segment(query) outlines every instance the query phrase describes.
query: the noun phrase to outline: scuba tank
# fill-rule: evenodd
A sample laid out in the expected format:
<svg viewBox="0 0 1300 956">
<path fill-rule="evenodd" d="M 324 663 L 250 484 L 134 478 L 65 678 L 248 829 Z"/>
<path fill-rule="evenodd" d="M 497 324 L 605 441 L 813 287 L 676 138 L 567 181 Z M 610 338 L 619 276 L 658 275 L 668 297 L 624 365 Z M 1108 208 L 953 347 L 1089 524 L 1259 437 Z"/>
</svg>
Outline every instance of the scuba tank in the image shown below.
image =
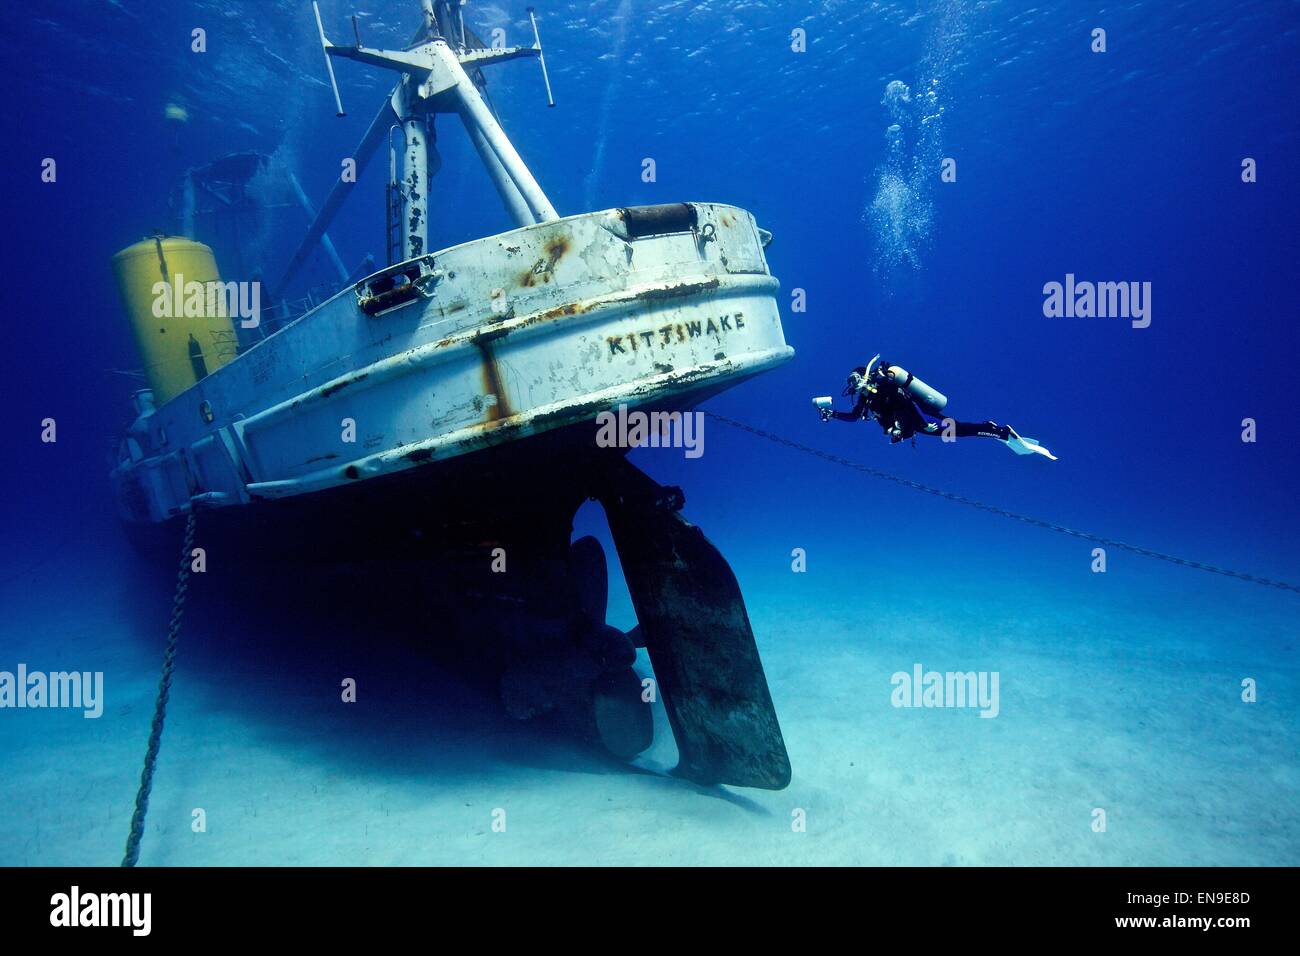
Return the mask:
<svg viewBox="0 0 1300 956">
<path fill-rule="evenodd" d="M 924 412 L 936 416 L 941 415 L 948 401 L 947 397 L 899 366 L 886 363 L 882 367 L 876 368 L 880 356 L 876 355 L 868 366 L 867 378 L 871 377 L 873 370 L 876 377 L 893 384 L 909 395 Z"/>
</svg>

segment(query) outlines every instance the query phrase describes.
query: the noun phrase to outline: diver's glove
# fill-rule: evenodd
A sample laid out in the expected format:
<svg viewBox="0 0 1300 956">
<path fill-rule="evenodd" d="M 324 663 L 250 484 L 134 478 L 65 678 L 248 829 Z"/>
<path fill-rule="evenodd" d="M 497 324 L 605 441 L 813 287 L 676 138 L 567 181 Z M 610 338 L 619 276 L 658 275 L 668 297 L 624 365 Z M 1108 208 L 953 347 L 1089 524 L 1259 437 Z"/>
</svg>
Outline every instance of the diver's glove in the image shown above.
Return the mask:
<svg viewBox="0 0 1300 956">
<path fill-rule="evenodd" d="M 823 423 L 828 422 L 831 420 L 833 413 L 830 408 L 819 408 L 819 412 L 820 418 Z"/>
</svg>

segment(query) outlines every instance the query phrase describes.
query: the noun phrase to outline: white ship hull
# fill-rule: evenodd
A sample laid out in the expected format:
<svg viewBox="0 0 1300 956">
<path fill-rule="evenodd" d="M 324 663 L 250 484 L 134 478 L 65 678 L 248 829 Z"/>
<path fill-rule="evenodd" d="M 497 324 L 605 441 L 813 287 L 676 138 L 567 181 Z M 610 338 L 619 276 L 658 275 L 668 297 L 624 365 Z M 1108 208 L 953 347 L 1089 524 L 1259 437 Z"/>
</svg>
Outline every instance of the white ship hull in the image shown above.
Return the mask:
<svg viewBox="0 0 1300 956">
<path fill-rule="evenodd" d="M 761 233 L 749 212 L 711 203 L 587 213 L 521 228 L 402 263 L 349 287 L 137 422 L 113 476 L 124 519 L 138 523 L 160 523 L 193 507 L 225 508 L 303 495 L 437 464 L 488 447 L 571 426 L 594 425 L 597 413 L 619 407 L 677 410 L 789 359 L 774 295 L 779 284 L 768 272 Z"/>
</svg>

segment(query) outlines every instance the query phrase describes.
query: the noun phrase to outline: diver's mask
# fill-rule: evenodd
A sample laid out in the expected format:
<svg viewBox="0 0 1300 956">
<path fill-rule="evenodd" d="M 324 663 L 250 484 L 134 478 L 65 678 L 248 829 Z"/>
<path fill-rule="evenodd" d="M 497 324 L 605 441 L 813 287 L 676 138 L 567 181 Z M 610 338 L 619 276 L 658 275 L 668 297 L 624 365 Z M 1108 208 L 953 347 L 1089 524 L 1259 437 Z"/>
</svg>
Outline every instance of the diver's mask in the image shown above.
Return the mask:
<svg viewBox="0 0 1300 956">
<path fill-rule="evenodd" d="M 856 370 L 848 377 L 842 396 L 857 396 L 865 394 L 873 396 L 877 393 L 877 386 L 864 374 Z"/>
<path fill-rule="evenodd" d="M 848 377 L 845 388 L 841 395 L 848 396 L 855 395 L 863 391 L 867 391 L 874 394 L 877 390 L 873 379 L 881 374 L 877 366 L 880 361 L 880 356 L 878 352 L 866 366 L 861 366 L 853 370 Z"/>
</svg>

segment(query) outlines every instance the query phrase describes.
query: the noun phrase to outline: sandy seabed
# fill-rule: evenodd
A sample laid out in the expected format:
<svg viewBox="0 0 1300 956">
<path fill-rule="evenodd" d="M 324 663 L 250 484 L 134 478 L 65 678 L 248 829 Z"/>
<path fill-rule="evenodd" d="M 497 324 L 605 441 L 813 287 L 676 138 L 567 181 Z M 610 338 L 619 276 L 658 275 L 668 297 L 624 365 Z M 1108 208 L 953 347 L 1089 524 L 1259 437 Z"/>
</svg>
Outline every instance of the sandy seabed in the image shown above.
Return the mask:
<svg viewBox="0 0 1300 956">
<path fill-rule="evenodd" d="M 1054 579 L 1025 562 L 1013 602 L 1002 585 L 968 577 L 941 596 L 905 574 L 882 583 L 893 600 L 865 615 L 859 597 L 837 578 L 795 577 L 779 563 L 744 553 L 731 556 L 742 583 L 794 769 L 793 783 L 783 792 L 701 787 L 665 775 L 675 753 L 659 706 L 657 743 L 635 768 L 607 762 L 547 727 L 512 723 L 488 695 L 449 677 L 419 649 L 379 634 L 285 635 L 213 633 L 200 618 L 187 620 L 141 858 L 141 865 L 706 864 L 1143 865 L 1300 864 L 1300 765 L 1293 597 L 1173 567 L 1145 572 L 1138 592 L 1118 583 Z M 139 598 L 121 567 L 43 568 L 7 585 L 3 668 L 103 670 L 107 689 L 104 716 L 94 721 L 68 710 L 0 710 L 0 865 L 113 865 L 120 860 L 151 720 L 167 610 L 165 592 Z M 919 664 L 927 669 L 999 672 L 999 714 L 986 720 L 973 709 L 901 709 L 891 705 L 891 676 Z M 349 675 L 358 681 L 358 702 L 342 704 L 338 683 Z M 616 593 L 610 620 L 630 627 L 631 607 Z M 1242 679 L 1257 681 L 1259 701 L 1242 702 Z M 194 809 L 204 812 L 207 832 L 192 832 Z"/>
</svg>

